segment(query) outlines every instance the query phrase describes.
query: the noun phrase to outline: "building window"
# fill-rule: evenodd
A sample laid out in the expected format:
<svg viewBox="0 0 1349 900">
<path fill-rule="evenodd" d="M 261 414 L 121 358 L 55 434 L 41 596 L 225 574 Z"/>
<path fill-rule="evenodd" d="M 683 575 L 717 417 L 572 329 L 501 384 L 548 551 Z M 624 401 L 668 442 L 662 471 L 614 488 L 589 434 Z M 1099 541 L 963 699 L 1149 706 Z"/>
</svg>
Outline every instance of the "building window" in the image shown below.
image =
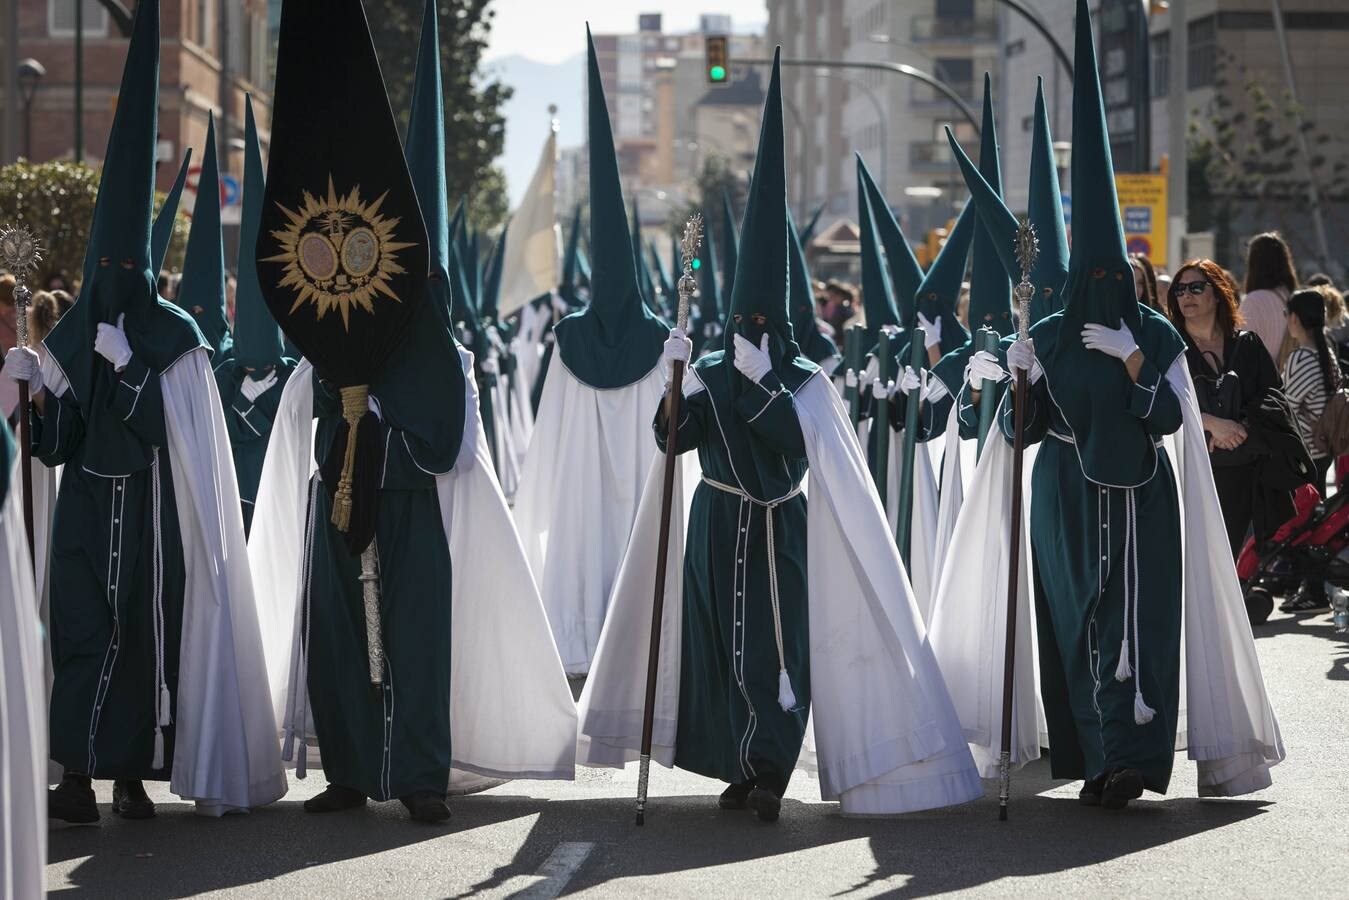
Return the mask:
<svg viewBox="0 0 1349 900">
<path fill-rule="evenodd" d="M 935 75 L 938 79 L 947 82 L 963 99 L 973 99 L 975 91 L 974 84 L 974 62 L 972 58 L 935 58 Z"/>
<path fill-rule="evenodd" d="M 108 26 L 107 10 L 96 0 L 48 0 L 48 34 L 52 37 L 73 37 L 75 33 L 76 2 L 83 2 L 83 32 L 86 37 L 106 37 Z"/>
<path fill-rule="evenodd" d="M 936 0 L 935 9 L 936 15 L 939 19 L 968 21 L 974 19 L 974 0 Z"/>
<path fill-rule="evenodd" d="M 1164 98 L 1169 95 L 1170 75 L 1170 37 L 1169 32 L 1162 32 L 1152 36 L 1151 43 L 1152 64 L 1151 87 L 1151 97 L 1156 98 Z"/>
<path fill-rule="evenodd" d="M 1189 40 L 1187 89 L 1194 89 L 1212 86 L 1216 77 L 1217 49 L 1217 32 L 1215 18 L 1213 14 L 1188 23 L 1188 34 Z"/>
</svg>

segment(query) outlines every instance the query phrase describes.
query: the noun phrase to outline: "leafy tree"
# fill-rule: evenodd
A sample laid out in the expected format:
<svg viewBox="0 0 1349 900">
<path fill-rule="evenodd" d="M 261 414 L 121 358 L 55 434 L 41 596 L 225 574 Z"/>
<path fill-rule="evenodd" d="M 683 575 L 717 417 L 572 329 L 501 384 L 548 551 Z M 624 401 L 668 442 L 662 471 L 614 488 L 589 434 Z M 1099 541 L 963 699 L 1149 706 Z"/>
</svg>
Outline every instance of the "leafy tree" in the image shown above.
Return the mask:
<svg viewBox="0 0 1349 900">
<path fill-rule="evenodd" d="M 719 257 L 723 252 L 725 241 L 722 210 L 723 196 L 730 196 L 736 217 L 743 215 L 747 194 L 747 182 L 743 172 L 737 172 L 727 158 L 717 153 L 709 153 L 704 159 L 695 180 L 694 192 L 687 207 L 682 210 L 673 210 L 675 217 L 668 224 L 668 230 L 682 234 L 683 226 L 694 212 L 701 213 L 704 217 L 707 234 L 716 240 Z"/>
<path fill-rule="evenodd" d="M 63 271 L 73 283 L 81 273 L 101 172 L 85 165 L 60 160 L 37 164 L 22 160 L 0 169 L 0 222 L 9 225 L 28 225 L 44 249 L 44 259 L 39 277 L 39 283 L 51 274 Z M 174 234 L 166 259 L 165 268 L 180 269 L 189 223 L 180 208 L 175 221 Z M 157 193 L 155 207 L 157 212 L 165 198 L 165 194 Z"/>
<path fill-rule="evenodd" d="M 1220 262 L 1233 248 L 1233 224 L 1239 220 L 1259 223 L 1259 228 L 1281 229 L 1298 257 L 1314 258 L 1320 254 L 1308 225 L 1308 189 L 1315 183 L 1328 226 L 1338 207 L 1349 200 L 1349 154 L 1304 114 L 1286 91 L 1271 89 L 1230 53 L 1219 57 L 1211 113 L 1207 118 L 1192 115 L 1188 147 L 1190 227 L 1194 230 L 1214 229 Z M 1298 139 L 1299 118 L 1310 149 L 1310 165 L 1303 159 Z"/>
<path fill-rule="evenodd" d="M 468 196 L 474 224 L 478 229 L 493 229 L 505 216 L 508 206 L 503 175 L 493 164 L 504 148 L 505 123 L 502 106 L 512 94 L 512 88 L 494 80 L 487 82 L 480 71 L 481 56 L 486 48 L 495 11 L 490 0 L 437 0 L 440 29 L 440 53 L 445 109 L 446 173 L 451 206 L 462 196 Z M 424 6 L 423 0 L 365 0 L 367 16 L 392 107 L 402 131 L 406 131 Z"/>
</svg>

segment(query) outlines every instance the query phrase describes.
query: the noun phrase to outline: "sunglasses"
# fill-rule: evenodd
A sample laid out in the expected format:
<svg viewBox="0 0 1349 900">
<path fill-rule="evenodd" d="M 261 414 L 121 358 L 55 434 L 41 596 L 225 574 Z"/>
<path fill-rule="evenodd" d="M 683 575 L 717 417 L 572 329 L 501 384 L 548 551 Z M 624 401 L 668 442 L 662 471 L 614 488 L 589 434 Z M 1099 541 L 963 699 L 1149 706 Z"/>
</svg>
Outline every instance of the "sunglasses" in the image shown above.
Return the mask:
<svg viewBox="0 0 1349 900">
<path fill-rule="evenodd" d="M 1213 283 L 1208 280 L 1198 280 L 1194 281 L 1181 283 L 1173 283 L 1171 290 L 1172 295 L 1179 295 L 1186 292 L 1196 296 L 1203 294 L 1206 289 Z"/>
</svg>

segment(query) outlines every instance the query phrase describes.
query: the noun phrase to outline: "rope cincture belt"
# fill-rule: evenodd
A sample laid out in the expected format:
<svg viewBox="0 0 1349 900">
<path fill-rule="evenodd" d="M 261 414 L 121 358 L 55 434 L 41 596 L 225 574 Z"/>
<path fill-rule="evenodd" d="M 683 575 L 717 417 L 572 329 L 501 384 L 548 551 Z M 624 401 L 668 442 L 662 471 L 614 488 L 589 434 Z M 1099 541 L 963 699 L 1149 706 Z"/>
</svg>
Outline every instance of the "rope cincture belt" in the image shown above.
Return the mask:
<svg viewBox="0 0 1349 900">
<path fill-rule="evenodd" d="M 779 499 L 769 502 L 759 500 L 737 487 L 717 481 L 704 474 L 702 478 L 703 482 L 713 488 L 739 497 L 743 500 L 765 509 L 765 526 L 768 556 L 769 576 L 769 590 L 776 648 L 779 662 L 779 690 L 778 703 L 785 712 L 791 712 L 797 705 L 786 666 L 781 620 L 776 563 L 773 511 L 779 506 L 800 494 L 802 490 L 800 485 Z"/>
<path fill-rule="evenodd" d="M 1135 687 L 1134 716 L 1137 725 L 1146 725 L 1154 719 L 1155 711 L 1146 704 L 1141 692 L 1141 656 L 1138 620 L 1139 582 L 1137 504 L 1135 488 L 1124 488 L 1125 518 L 1123 633 L 1117 666 L 1114 677 L 1121 684 L 1133 678 Z M 1073 437 L 1050 429 L 1047 434 L 1065 443 L 1076 444 Z M 1133 633 L 1132 650 L 1134 660 L 1130 663 L 1131 645 L 1129 636 L 1131 625 Z M 1154 446 L 1163 448 L 1163 442 L 1156 439 Z"/>
</svg>

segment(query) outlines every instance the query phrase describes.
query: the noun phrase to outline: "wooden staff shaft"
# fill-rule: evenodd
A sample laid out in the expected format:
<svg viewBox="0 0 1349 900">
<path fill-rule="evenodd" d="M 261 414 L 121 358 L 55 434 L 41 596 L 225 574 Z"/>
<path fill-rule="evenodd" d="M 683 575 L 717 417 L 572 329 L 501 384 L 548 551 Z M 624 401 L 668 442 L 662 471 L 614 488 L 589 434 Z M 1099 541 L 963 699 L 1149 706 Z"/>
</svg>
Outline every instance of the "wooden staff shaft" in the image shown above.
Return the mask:
<svg viewBox="0 0 1349 900">
<path fill-rule="evenodd" d="M 1020 558 L 1019 552 L 1022 520 L 1025 413 L 1027 373 L 1019 368 L 1016 373 L 1014 412 L 1013 459 L 1009 561 L 1003 683 L 1001 736 L 999 818 L 1006 821 L 1010 781 L 1011 750 L 1015 660 L 1015 645 Z"/>
</svg>

